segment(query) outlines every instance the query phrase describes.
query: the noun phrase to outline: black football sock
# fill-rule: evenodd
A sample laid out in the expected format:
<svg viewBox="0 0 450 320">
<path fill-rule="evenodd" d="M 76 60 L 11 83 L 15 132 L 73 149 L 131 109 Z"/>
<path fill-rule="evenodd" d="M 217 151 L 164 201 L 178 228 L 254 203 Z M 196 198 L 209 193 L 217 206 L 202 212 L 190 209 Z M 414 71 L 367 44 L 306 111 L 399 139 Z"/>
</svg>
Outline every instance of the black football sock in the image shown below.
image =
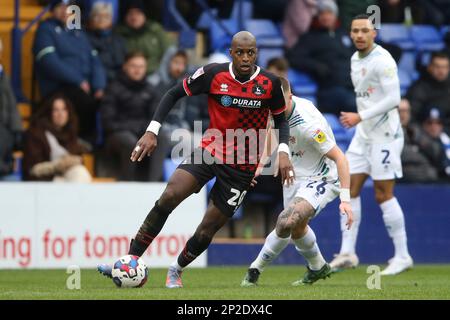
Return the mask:
<svg viewBox="0 0 450 320">
<path fill-rule="evenodd" d="M 201 239 L 197 238 L 195 233 L 187 242 L 183 250 L 178 257 L 177 261 L 179 266 L 184 268 L 194 260 L 202 253 L 207 249 L 212 239 L 208 237 L 202 237 Z"/>
<path fill-rule="evenodd" d="M 156 201 L 155 205 L 148 214 L 140 228 L 135 237 L 131 242 L 129 252 L 129 254 L 134 255 L 141 256 L 152 242 L 154 238 L 158 235 L 165 223 L 171 211 L 159 206 L 158 201 Z"/>
</svg>

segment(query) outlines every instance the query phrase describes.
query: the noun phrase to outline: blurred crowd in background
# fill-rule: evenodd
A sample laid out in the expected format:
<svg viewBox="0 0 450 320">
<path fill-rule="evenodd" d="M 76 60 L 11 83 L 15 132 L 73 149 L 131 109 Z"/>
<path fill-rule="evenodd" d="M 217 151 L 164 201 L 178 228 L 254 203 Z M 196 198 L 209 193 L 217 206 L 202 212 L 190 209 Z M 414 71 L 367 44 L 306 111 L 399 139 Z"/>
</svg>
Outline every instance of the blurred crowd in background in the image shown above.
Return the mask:
<svg viewBox="0 0 450 320">
<path fill-rule="evenodd" d="M 83 13 L 83 29 L 70 31 L 66 26 L 68 1 L 42 1 L 43 5 L 50 4 L 50 16 L 40 23 L 35 36 L 33 48 L 34 64 L 38 93 L 33 105 L 30 127 L 24 132 L 10 83 L 0 64 L 0 178 L 13 172 L 13 150 L 23 150 L 22 180 L 90 182 L 92 177 L 83 164 L 83 153 L 93 153 L 96 157 L 96 176 L 112 176 L 121 181 L 164 181 L 164 164 L 174 143 L 169 137 L 175 128 L 186 128 L 194 138 L 194 120 L 203 121 L 203 131 L 208 127 L 207 96 L 185 97 L 179 101 L 168 116 L 158 140 L 158 147 L 153 156 L 136 165 L 129 161 L 130 153 L 139 137 L 143 134 L 159 102 L 166 91 L 203 63 L 230 61 L 225 49 L 208 47 L 202 52 L 201 60 L 192 58 L 192 53 L 180 46 L 174 33 L 164 29 L 164 1 L 81 0 L 70 2 L 79 4 Z M 375 4 L 381 8 L 381 23 L 405 26 L 426 25 L 439 30 L 443 47 L 415 52 L 409 83 L 402 88 L 403 97 L 399 109 L 405 136 L 405 144 L 402 156 L 404 175 L 403 182 L 450 182 L 450 82 L 449 78 L 450 28 L 450 0 L 402 0 L 371 1 L 367 0 L 282 0 L 278 1 L 254 0 L 252 7 L 252 19 L 269 19 L 278 27 L 283 46 L 282 54 L 263 61 L 258 59 L 260 66 L 292 80 L 296 72 L 307 75 L 317 86 L 316 94 L 308 96 L 329 119 L 338 118 L 340 111 L 356 111 L 355 95 L 350 77 L 350 58 L 355 50 L 348 36 L 352 17 L 365 12 L 368 6 Z M 189 25 L 196 29 L 202 12 L 195 1 L 177 1 L 177 7 Z M 399 43 L 379 39 L 378 43 L 389 50 L 398 63 L 400 73 L 404 59 L 411 50 Z M 218 18 L 229 19 L 235 6 L 234 1 L 209 0 L 208 4 L 217 11 Z M 206 30 L 198 30 L 205 33 L 207 43 L 212 37 Z M 330 124 L 338 130 L 338 122 Z"/>
</svg>

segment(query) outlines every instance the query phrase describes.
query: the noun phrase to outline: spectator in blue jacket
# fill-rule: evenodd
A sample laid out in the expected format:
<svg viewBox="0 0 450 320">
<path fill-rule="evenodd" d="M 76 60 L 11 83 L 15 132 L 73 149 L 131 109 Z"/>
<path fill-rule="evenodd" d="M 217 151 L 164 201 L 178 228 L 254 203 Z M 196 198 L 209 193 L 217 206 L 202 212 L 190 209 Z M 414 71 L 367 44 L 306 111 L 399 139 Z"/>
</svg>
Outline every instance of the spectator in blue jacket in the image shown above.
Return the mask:
<svg viewBox="0 0 450 320">
<path fill-rule="evenodd" d="M 84 32 L 80 30 L 67 28 L 66 22 L 69 17 L 67 13 L 67 1 L 51 1 L 51 17 L 40 24 L 37 31 L 32 53 L 35 55 L 36 73 L 42 98 L 59 91 L 63 92 L 73 103 L 80 122 L 80 136 L 89 141 L 94 141 L 96 118 L 97 100 L 101 98 L 106 84 L 106 76 L 102 65 L 95 50 L 91 46 Z"/>
</svg>

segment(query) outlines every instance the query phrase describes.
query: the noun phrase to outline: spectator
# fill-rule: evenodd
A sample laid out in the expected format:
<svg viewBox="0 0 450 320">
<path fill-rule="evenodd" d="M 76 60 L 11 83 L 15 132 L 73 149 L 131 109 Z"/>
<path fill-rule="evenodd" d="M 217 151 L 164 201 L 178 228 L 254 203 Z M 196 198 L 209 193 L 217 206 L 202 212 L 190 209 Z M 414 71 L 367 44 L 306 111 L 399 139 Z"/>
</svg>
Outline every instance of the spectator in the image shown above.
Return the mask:
<svg viewBox="0 0 450 320">
<path fill-rule="evenodd" d="M 290 0 L 287 5 L 285 10 L 283 23 L 282 28 L 283 34 L 286 40 L 286 47 L 291 48 L 297 41 L 300 36 L 308 31 L 310 27 L 313 18 L 317 13 L 317 8 L 318 0 Z"/>
<path fill-rule="evenodd" d="M 183 50 L 178 50 L 176 47 L 172 46 L 166 52 L 157 71 L 148 77 L 148 80 L 152 87 L 156 97 L 155 102 L 158 103 L 162 98 L 164 94 L 178 82 L 181 82 L 186 75 L 188 64 L 188 58 L 187 53 Z M 162 129 L 170 136 L 170 132 L 178 128 L 189 129 L 190 127 L 186 120 L 186 118 L 187 96 L 177 102 L 165 120 L 165 124 Z"/>
<path fill-rule="evenodd" d="M 24 151 L 23 168 L 25 180 L 51 181 L 78 182 L 91 182 L 91 176 L 86 168 L 82 164 L 82 159 L 81 155 L 87 151 L 87 148 L 79 142 L 77 134 L 77 119 L 70 101 L 61 94 L 57 93 L 46 100 L 43 105 L 34 116 L 30 127 L 25 136 L 24 143 Z"/>
<path fill-rule="evenodd" d="M 86 36 L 82 30 L 66 28 L 66 22 L 68 18 L 66 1 L 52 1 L 50 18 L 41 23 L 37 30 L 33 49 L 36 65 L 36 72 L 42 98 L 58 91 L 62 92 L 73 104 L 80 121 L 80 135 L 91 142 L 95 141 L 96 114 L 97 104 L 96 99 L 101 99 L 106 82 L 106 78 L 104 70 L 95 50 L 91 46 Z"/>
<path fill-rule="evenodd" d="M 89 20 L 89 29 L 88 36 L 92 46 L 97 52 L 105 70 L 108 82 L 112 81 L 120 70 L 123 64 L 126 53 L 126 47 L 125 40 L 120 36 L 113 32 L 112 27 L 112 8 L 111 4 L 98 2 L 93 5 Z"/>
<path fill-rule="evenodd" d="M 423 73 L 419 79 L 408 89 L 406 96 L 411 104 L 411 111 L 413 120 L 417 121 L 419 116 L 429 108 L 434 107 L 439 108 L 443 114 L 444 125 L 449 129 L 450 105 L 450 81 L 449 77 L 450 69 L 449 58 L 445 53 L 439 52 L 434 52 L 431 56 L 430 62 L 427 67 L 427 71 Z"/>
<path fill-rule="evenodd" d="M 148 20 L 144 12 L 144 7 L 142 1 L 134 0 L 127 4 L 124 19 L 124 24 L 117 27 L 117 32 L 125 38 L 128 50 L 133 51 L 140 51 L 144 53 L 147 58 L 147 75 L 158 69 L 159 65 L 164 53 L 171 44 L 171 40 L 160 24 L 156 22 Z"/>
<path fill-rule="evenodd" d="M 337 22 L 338 9 L 334 1 L 330 0 L 324 0 L 319 3 L 318 28 L 312 29 L 307 33 L 301 36 L 296 44 L 287 53 L 287 58 L 291 67 L 300 71 L 310 74 L 317 82 L 319 87 L 317 96 L 318 100 L 318 105 L 322 113 L 333 113 L 337 115 L 342 111 L 356 112 L 356 102 L 350 75 L 350 60 L 353 53 L 350 47 L 351 42 L 347 34 L 336 28 Z"/>
<path fill-rule="evenodd" d="M 113 82 L 108 85 L 101 107 L 101 114 L 106 136 L 106 147 L 111 152 L 119 155 L 120 167 L 120 174 L 119 179 L 126 181 L 159 181 L 162 176 L 163 163 L 168 151 L 168 141 L 161 135 L 158 139 L 157 151 L 152 156 L 137 164 L 130 162 L 130 155 L 138 139 L 146 129 L 148 122 L 152 117 L 156 107 L 155 101 L 156 94 L 151 86 L 146 80 L 147 60 L 145 55 L 141 52 L 131 52 L 126 56 L 123 70 Z"/>
<path fill-rule="evenodd" d="M 421 117 L 423 129 L 428 136 L 440 145 L 441 156 L 440 156 L 436 166 L 438 168 L 438 172 L 439 176 L 447 178 L 447 181 L 450 177 L 450 138 L 444 130 L 442 112 L 439 108 L 432 107 L 427 109 Z"/>
<path fill-rule="evenodd" d="M 423 130 L 420 125 L 410 122 L 411 118 L 410 105 L 408 99 L 402 99 L 399 105 L 399 113 L 404 135 L 404 145 L 401 156 L 403 171 L 403 177 L 401 181 L 409 183 L 415 182 L 419 183 L 434 182 L 438 181 L 438 169 L 434 166 L 440 163 L 441 157 L 442 156 L 440 144 L 429 137 Z"/>
<path fill-rule="evenodd" d="M 15 146 L 19 144 L 22 128 L 21 119 L 16 104 L 15 96 L 11 87 L 9 79 L 5 73 L 1 64 L 0 65 L 0 177 L 8 174 L 12 172 L 12 152 Z M 0 60 L 3 49 L 1 39 L 0 40 Z"/>
<path fill-rule="evenodd" d="M 288 74 L 289 64 L 287 60 L 285 58 L 281 57 L 276 57 L 270 59 L 267 64 L 267 70 L 280 77 L 282 77 L 286 79 L 288 78 Z"/>
</svg>

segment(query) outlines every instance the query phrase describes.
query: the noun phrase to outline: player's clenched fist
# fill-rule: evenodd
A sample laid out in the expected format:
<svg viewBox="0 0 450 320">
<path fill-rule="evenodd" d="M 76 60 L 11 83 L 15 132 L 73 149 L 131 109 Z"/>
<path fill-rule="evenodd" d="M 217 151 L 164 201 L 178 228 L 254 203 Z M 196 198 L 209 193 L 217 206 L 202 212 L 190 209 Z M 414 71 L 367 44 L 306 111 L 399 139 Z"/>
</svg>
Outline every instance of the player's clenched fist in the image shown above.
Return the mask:
<svg viewBox="0 0 450 320">
<path fill-rule="evenodd" d="M 153 132 L 147 131 L 139 140 L 136 145 L 131 154 L 131 158 L 130 158 L 132 162 L 138 161 L 142 161 L 142 160 L 146 155 L 151 156 L 149 155 L 153 152 L 157 145 L 157 137 Z"/>
</svg>

